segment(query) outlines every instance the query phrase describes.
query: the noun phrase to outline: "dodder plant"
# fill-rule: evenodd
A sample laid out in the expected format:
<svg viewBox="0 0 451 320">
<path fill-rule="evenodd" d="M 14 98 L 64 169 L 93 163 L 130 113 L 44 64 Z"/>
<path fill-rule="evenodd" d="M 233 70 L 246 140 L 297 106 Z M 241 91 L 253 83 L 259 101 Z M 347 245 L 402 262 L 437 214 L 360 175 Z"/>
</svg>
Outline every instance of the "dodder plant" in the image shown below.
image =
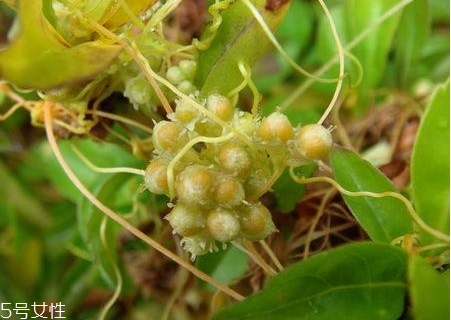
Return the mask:
<svg viewBox="0 0 451 320">
<path fill-rule="evenodd" d="M 436 220 L 430 212 L 440 206 L 424 198 L 424 172 L 428 165 L 419 154 L 437 151 L 426 142 L 435 139 L 436 119 L 446 111 L 443 107 L 449 83 L 436 92 L 423 120 L 415 149 L 412 173 L 415 204 L 395 189 L 390 181 L 358 155 L 334 145 L 332 133 L 335 129 L 340 142 L 350 148 L 354 147 L 338 116 L 339 105 L 365 104 L 367 95 L 379 79 L 367 75 L 373 64 L 386 56 L 402 9 L 407 20 L 422 10 L 421 4 L 407 6 L 413 0 L 371 2 L 351 0 L 330 12 L 323 0 L 318 0 L 323 18 L 319 29 L 329 25 L 327 40 L 336 57 L 314 74 L 303 69 L 282 47 L 274 35 L 289 10 L 291 1 L 261 0 L 221 0 L 208 2 L 209 19 L 199 39 L 189 34 L 185 38 L 174 36 L 185 31 L 170 19 L 174 10 L 183 4 L 181 0 L 155 1 L 121 0 L 117 1 L 22 0 L 4 2 L 17 12 L 17 18 L 8 34 L 10 43 L 0 52 L 0 73 L 4 82 L 0 90 L 16 103 L 2 117 L 3 121 L 20 108 L 30 111 L 32 125 L 45 127 L 49 144 L 59 163 L 75 186 L 97 209 L 158 251 L 236 300 L 245 300 L 244 296 L 188 263 L 182 251 L 175 254 L 135 226 L 130 219 L 110 209 L 98 195 L 88 189 L 72 169 L 56 141 L 56 137 L 69 138 L 80 136 L 95 140 L 103 137 L 95 131 L 101 126 L 111 135 L 127 143 L 134 157 L 147 161 L 144 168 L 118 167 L 97 167 L 74 146 L 74 152 L 96 172 L 136 174 L 142 178 L 142 185 L 153 195 L 161 195 L 170 209 L 165 216 L 175 235 L 176 245 L 191 255 L 191 259 L 223 249 L 230 243 L 247 254 L 271 277 L 282 271 L 257 295 L 219 311 L 214 319 L 256 319 L 276 315 L 275 319 L 316 318 L 397 319 L 402 313 L 407 257 L 409 266 L 411 300 L 418 319 L 427 319 L 420 301 L 425 278 L 439 285 L 441 276 L 420 257 L 428 255 L 434 266 L 442 268 L 448 263 L 449 231 L 441 222 L 450 216 L 446 211 Z M 278 231 L 272 217 L 272 206 L 261 199 L 284 179 L 289 179 L 288 188 L 300 190 L 299 184 L 320 182 L 332 185 L 334 189 L 327 189 L 304 242 L 304 258 L 308 257 L 314 231 L 336 189 L 341 193 L 349 209 L 374 243 L 351 245 L 317 255 L 286 270 L 265 240 Z M 284 63 L 309 79 L 278 108 L 262 114 L 262 94 L 251 67 L 271 46 L 275 47 Z M 282 112 L 313 82 L 332 85 L 331 100 L 316 123 L 299 124 Z M 334 21 L 340 14 L 355 14 L 355 25 L 364 23 L 367 5 L 381 15 L 359 34 L 354 34 L 357 28 L 349 21 L 346 46 L 339 40 L 346 35 Z M 152 129 L 139 119 L 131 119 L 110 106 L 118 92 L 128 100 L 130 107 L 154 121 Z M 103 271 L 116 285 L 116 292 L 99 315 L 102 319 L 121 293 L 122 274 L 117 265 L 105 267 L 108 263 L 99 259 Z M 107 238 L 107 219 L 96 222 L 100 245 L 114 262 Z M 333 171 L 335 180 L 325 174 L 316 177 L 298 176 L 296 170 L 316 164 L 322 172 Z M 382 38 L 378 55 L 366 53 L 370 39 L 362 44 L 372 31 Z M 162 318 L 168 317 L 170 309 L 183 287 L 183 283 L 174 293 Z M 19 93 L 34 89 L 40 98 L 27 100 Z M 125 129 L 115 130 L 104 124 L 104 119 L 121 123 Z M 336 73 L 327 78 L 321 77 L 334 63 L 338 63 Z M 269 258 L 268 263 L 253 245 L 257 240 Z M 249 108 L 242 97 L 249 93 L 252 101 Z M 323 125 L 333 111 L 333 126 Z M 215 298 L 212 309 L 223 306 Z M 342 309 L 350 310 L 348 314 L 339 314 Z M 430 185 L 435 191 L 443 185 Z M 345 83 L 345 95 L 339 97 Z M 111 185 L 120 186 L 120 178 Z M 405 53 L 400 48 L 397 58 Z"/>
</svg>

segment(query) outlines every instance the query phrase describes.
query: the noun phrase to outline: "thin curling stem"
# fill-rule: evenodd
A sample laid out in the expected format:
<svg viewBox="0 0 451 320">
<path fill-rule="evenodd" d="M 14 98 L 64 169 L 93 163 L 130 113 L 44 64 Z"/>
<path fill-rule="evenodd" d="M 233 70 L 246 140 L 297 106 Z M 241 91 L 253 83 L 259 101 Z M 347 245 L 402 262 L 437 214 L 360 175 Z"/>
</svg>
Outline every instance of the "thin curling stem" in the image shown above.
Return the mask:
<svg viewBox="0 0 451 320">
<path fill-rule="evenodd" d="M 330 26 L 337 49 L 339 58 L 339 77 L 334 94 L 328 106 L 322 116 L 318 122 L 319 124 L 323 123 L 333 108 L 339 96 L 342 85 L 344 73 L 344 51 L 340 40 L 337 31 L 334 21 L 328 9 L 323 0 L 318 0 L 321 6 L 324 11 L 329 22 Z"/>
<path fill-rule="evenodd" d="M 49 144 L 57 160 L 68 177 L 81 193 L 95 206 L 110 218 L 119 224 L 132 234 L 146 243 L 159 252 L 188 270 L 196 276 L 217 288 L 236 300 L 241 301 L 245 299 L 244 297 L 229 287 L 220 283 L 175 254 L 141 231 L 135 227 L 122 217 L 106 206 L 95 197 L 82 183 L 69 166 L 62 155 L 55 138 L 53 130 L 51 107 L 50 102 L 45 102 L 44 107 L 44 120 L 46 133 Z"/>
<path fill-rule="evenodd" d="M 381 24 L 387 20 L 392 16 L 401 10 L 415 0 L 402 0 L 387 11 L 372 23 L 369 27 L 364 30 L 359 34 L 350 42 L 343 48 L 347 51 L 350 51 L 362 41 L 374 30 Z M 308 79 L 299 86 L 281 105 L 281 110 L 285 110 L 291 105 L 314 83 L 314 79 Z M 338 60 L 337 55 L 328 61 L 320 68 L 315 72 L 315 75 L 319 76 L 330 69 Z"/>
<path fill-rule="evenodd" d="M 335 181 L 333 179 L 326 177 L 319 177 L 305 178 L 297 177 L 294 172 L 293 167 L 290 167 L 290 175 L 295 182 L 302 184 L 312 183 L 319 182 L 323 182 L 328 183 L 332 185 L 341 193 L 348 196 L 355 197 L 361 197 L 365 196 L 369 197 L 378 198 L 391 197 L 397 199 L 403 203 L 414 221 L 418 224 L 418 226 L 428 233 L 440 240 L 444 241 L 449 244 L 450 242 L 450 237 L 447 235 L 431 227 L 424 222 L 418 215 L 415 211 L 410 201 L 399 193 L 389 191 L 377 193 L 376 192 L 362 191 L 355 192 L 345 189 Z"/>
<path fill-rule="evenodd" d="M 251 77 L 251 73 L 250 69 L 248 65 L 241 61 L 240 61 L 238 65 L 240 71 L 245 81 L 245 82 L 249 87 L 253 94 L 253 102 L 251 110 L 252 115 L 257 115 L 259 103 L 261 96 L 256 86 Z"/>
<path fill-rule="evenodd" d="M 263 18 L 260 13 L 255 7 L 249 0 L 241 0 L 248 8 L 254 16 L 256 20 L 260 25 L 262 29 L 274 46 L 289 64 L 297 71 L 305 76 L 313 79 L 319 82 L 326 83 L 332 83 L 336 82 L 342 78 L 332 79 L 325 79 L 317 76 L 307 71 L 296 63 L 285 51 L 275 37 Z"/>
<path fill-rule="evenodd" d="M 73 144 L 71 144 L 71 148 L 82 161 L 93 171 L 101 173 L 128 173 L 138 175 L 145 176 L 145 172 L 144 170 L 127 167 L 108 167 L 110 168 L 99 167 L 95 165 Z"/>
</svg>

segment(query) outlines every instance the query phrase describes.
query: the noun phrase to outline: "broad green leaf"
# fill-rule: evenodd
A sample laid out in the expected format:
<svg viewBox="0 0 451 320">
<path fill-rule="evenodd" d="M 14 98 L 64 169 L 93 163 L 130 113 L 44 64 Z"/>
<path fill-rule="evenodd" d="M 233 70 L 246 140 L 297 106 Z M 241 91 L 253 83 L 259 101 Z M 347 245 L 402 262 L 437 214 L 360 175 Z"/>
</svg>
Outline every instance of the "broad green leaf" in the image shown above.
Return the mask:
<svg viewBox="0 0 451 320">
<path fill-rule="evenodd" d="M 411 68 L 418 62 L 421 51 L 429 32 L 430 24 L 429 5 L 428 0 L 416 0 L 410 4 L 404 9 L 396 36 L 396 47 L 395 51 L 396 67 L 396 73 L 398 80 L 398 84 L 401 86 L 407 86 L 412 79 L 411 72 Z"/>
<path fill-rule="evenodd" d="M 109 285 L 113 287 L 116 282 L 117 282 L 113 266 L 117 261 L 116 237 L 119 230 L 118 225 L 105 216 L 105 214 L 95 207 L 90 201 L 82 197 L 78 207 L 78 214 L 77 212 L 79 230 L 96 262 L 100 270 L 102 275 Z M 114 174 L 97 188 L 93 193 L 102 203 L 114 210 L 117 199 L 117 194 L 126 181 L 129 177 L 125 174 Z M 102 242 L 102 237 L 101 232 L 103 222 L 106 223 L 104 236 L 108 247 Z M 131 203 L 132 198 L 128 199 Z"/>
<path fill-rule="evenodd" d="M 221 250 L 217 252 L 197 257 L 197 267 L 217 280 L 225 284 L 230 284 L 246 273 L 248 269 L 248 264 L 247 262 L 248 258 L 246 254 L 238 249 L 234 246 L 230 246 L 225 250 Z M 208 284 L 207 286 L 210 290 L 215 291 L 215 288 Z"/>
<path fill-rule="evenodd" d="M 362 65 L 364 72 L 363 79 L 359 89 L 360 98 L 362 102 L 360 105 L 362 109 L 365 107 L 369 89 L 376 87 L 382 79 L 388 59 L 388 55 L 392 44 L 395 32 L 400 20 L 401 12 L 398 12 L 376 28 L 361 42 L 351 52 L 358 58 Z M 383 14 L 399 2 L 398 0 L 348 0 L 344 4 L 343 16 L 345 23 L 347 39 L 353 39 L 372 24 Z"/>
<path fill-rule="evenodd" d="M 292 212 L 296 205 L 303 195 L 305 190 L 305 185 L 302 185 L 295 182 L 293 180 L 290 176 L 288 170 L 285 170 L 281 176 L 273 186 L 272 188 L 276 197 L 276 206 L 277 210 L 286 213 Z M 309 177 L 315 169 L 316 165 L 306 165 L 295 169 L 296 175 L 305 177 Z"/>
<path fill-rule="evenodd" d="M 414 320 L 445 320 L 450 318 L 450 284 L 449 273 L 440 273 L 434 269 L 422 258 L 418 256 L 412 256 L 409 262 L 409 289 L 410 299 L 412 306 Z"/>
<path fill-rule="evenodd" d="M 384 242 L 389 243 L 396 238 L 412 232 L 412 223 L 411 218 L 407 210 L 400 200 L 391 197 L 377 198 L 364 196 L 360 197 L 352 197 L 343 195 L 344 200 L 355 217 L 368 234 L 372 240 L 379 242 Z M 388 191 L 397 192 L 391 181 L 384 176 L 380 171 L 354 153 L 350 151 L 342 149 L 334 149 L 331 155 L 331 165 L 337 182 L 344 188 L 351 191 L 359 191 L 382 192 Z"/>
<path fill-rule="evenodd" d="M 217 32 L 216 36 L 208 49 L 200 53 L 198 63 L 198 69 L 195 81 L 198 87 L 202 88 L 200 93 L 205 96 L 214 93 L 226 94 L 239 85 L 243 81 L 243 77 L 240 72 L 238 66 L 240 60 L 251 67 L 254 63 L 271 45 L 270 41 L 253 15 L 244 3 L 240 1 L 236 1 L 222 12 L 222 23 Z M 266 8 L 266 0 L 250 0 L 259 11 L 271 30 L 275 31 L 282 21 L 288 9 L 290 1 L 283 3 L 279 8 L 272 10 Z"/>
<path fill-rule="evenodd" d="M 65 40 L 59 35 L 45 17 L 43 13 L 43 5 L 42 0 L 21 0 L 19 4 L 18 11 L 20 19 L 21 30 L 18 36 L 10 45 L 0 52 L 0 76 L 21 88 L 47 89 L 67 84 L 90 79 L 110 65 L 121 50 L 121 46 L 107 44 L 99 40 L 84 43 L 70 48 Z"/>
<path fill-rule="evenodd" d="M 289 320 L 361 320 L 365 319 L 378 320 L 395 320 L 402 314 L 404 302 L 406 259 L 404 252 L 389 245 L 373 243 L 359 243 L 345 246 L 318 254 L 307 260 L 297 263 L 271 279 L 260 293 L 250 297 L 242 302 L 234 304 L 221 310 L 214 316 L 213 320 L 259 320 L 266 319 Z"/>
<path fill-rule="evenodd" d="M 449 135 L 450 127 L 450 104 L 449 100 L 450 90 L 449 80 L 446 84 L 438 88 L 431 100 L 423 117 L 413 151 L 411 171 L 412 177 L 412 187 L 416 210 L 422 219 L 430 226 L 441 231 L 449 234 L 450 212 L 450 201 L 449 197 L 450 189 L 450 170 L 449 166 L 450 162 L 450 139 Z M 420 233 L 422 245 L 432 244 L 434 240 L 431 235 L 424 233 Z"/>
</svg>

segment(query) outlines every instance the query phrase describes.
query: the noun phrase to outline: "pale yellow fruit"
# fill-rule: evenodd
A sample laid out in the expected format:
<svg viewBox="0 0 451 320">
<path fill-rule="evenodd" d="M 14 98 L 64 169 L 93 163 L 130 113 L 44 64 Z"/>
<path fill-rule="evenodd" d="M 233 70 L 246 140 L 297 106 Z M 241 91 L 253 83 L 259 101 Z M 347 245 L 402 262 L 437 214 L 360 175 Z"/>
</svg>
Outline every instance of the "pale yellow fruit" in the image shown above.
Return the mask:
<svg viewBox="0 0 451 320">
<path fill-rule="evenodd" d="M 158 194 L 167 194 L 168 192 L 167 172 L 167 168 L 169 161 L 165 159 L 157 159 L 152 160 L 149 164 L 146 169 L 144 181 L 147 188 L 151 193 Z"/>
<path fill-rule="evenodd" d="M 288 118 L 283 114 L 279 112 L 275 112 L 270 115 L 262 120 L 257 130 L 257 135 L 262 141 L 271 143 L 275 143 L 280 142 L 285 143 L 289 140 L 293 138 L 294 133 L 293 128 Z"/>
<path fill-rule="evenodd" d="M 213 94 L 209 96 L 208 96 L 206 104 L 207 109 L 217 116 L 219 118 L 225 121 L 227 121 L 231 119 L 232 118 L 234 109 L 231 104 L 228 98 L 224 96 L 217 94 Z"/>
<path fill-rule="evenodd" d="M 236 215 L 233 211 L 221 208 L 217 208 L 208 214 L 207 223 L 208 229 L 211 235 L 217 240 L 223 242 L 229 242 L 235 240 L 239 236 L 240 230 L 240 224 L 238 219 Z"/>
<path fill-rule="evenodd" d="M 239 175 L 248 175 L 251 165 L 251 160 L 250 156 L 245 147 L 240 144 L 232 141 L 224 143 L 219 149 L 218 152 L 217 160 L 220 166 L 224 168 L 227 171 Z"/>
<path fill-rule="evenodd" d="M 210 199 L 214 180 L 212 175 L 210 171 L 206 168 L 202 166 L 198 165 L 190 165 L 181 172 L 178 176 L 176 182 L 176 194 L 179 200 L 184 203 L 197 205 L 200 204 L 206 204 Z"/>
<path fill-rule="evenodd" d="M 245 238 L 249 240 L 255 241 L 264 239 L 276 230 L 276 229 L 273 223 L 271 213 L 264 205 L 260 204 L 252 204 L 248 206 L 244 206 L 238 211 L 240 217 L 241 231 Z"/>
<path fill-rule="evenodd" d="M 333 144 L 333 140 L 330 131 L 323 126 L 319 124 L 310 124 L 304 126 L 299 129 L 295 136 L 294 143 L 297 153 L 306 158 L 311 160 L 324 158 L 328 156 L 332 148 Z"/>
<path fill-rule="evenodd" d="M 155 149 L 160 152 L 169 151 L 173 151 L 176 147 L 178 145 L 184 140 L 183 133 L 183 129 L 184 130 L 181 126 L 176 123 L 168 121 L 159 121 L 155 126 L 153 130 L 152 139 Z"/>
<path fill-rule="evenodd" d="M 223 206 L 230 207 L 236 206 L 242 203 L 245 197 L 245 193 L 242 184 L 236 178 L 228 176 L 220 178 L 216 188 L 215 193 L 215 199 L 218 204 Z"/>
<path fill-rule="evenodd" d="M 188 206 L 181 204 L 177 204 L 167 216 L 167 219 L 175 232 L 182 236 L 187 237 L 193 236 L 201 232 L 205 228 L 206 224 L 206 220 L 204 215 L 202 211 L 198 208 L 194 206 Z"/>
</svg>

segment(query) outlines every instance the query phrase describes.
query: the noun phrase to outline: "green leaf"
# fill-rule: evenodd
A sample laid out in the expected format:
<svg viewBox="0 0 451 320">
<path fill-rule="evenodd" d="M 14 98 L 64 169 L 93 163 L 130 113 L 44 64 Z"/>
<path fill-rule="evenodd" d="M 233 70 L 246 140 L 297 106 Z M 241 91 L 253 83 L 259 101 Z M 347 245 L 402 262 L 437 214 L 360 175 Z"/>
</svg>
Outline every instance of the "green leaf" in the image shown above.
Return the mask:
<svg viewBox="0 0 451 320">
<path fill-rule="evenodd" d="M 247 262 L 248 258 L 246 254 L 234 246 L 230 246 L 225 250 L 221 250 L 217 252 L 197 257 L 197 267 L 220 282 L 228 285 L 232 283 L 247 272 L 248 268 L 248 264 Z M 213 291 L 217 290 L 212 285 L 206 284 L 207 288 Z"/>
<path fill-rule="evenodd" d="M 236 87 L 243 81 L 243 77 L 238 69 L 238 65 L 240 61 L 252 67 L 255 61 L 270 47 L 271 43 L 259 24 L 255 19 L 253 15 L 244 3 L 240 1 L 236 1 L 222 12 L 222 23 L 217 32 L 216 36 L 208 49 L 200 53 L 198 63 L 198 69 L 195 81 L 198 87 L 202 88 L 200 93 L 204 96 L 214 93 L 226 94 Z M 290 1 L 283 3 L 280 7 L 275 10 L 266 9 L 266 0 L 250 0 L 259 11 L 271 30 L 275 31 L 282 21 L 288 9 Z"/>
<path fill-rule="evenodd" d="M 106 217 L 105 214 L 95 207 L 88 199 L 83 197 L 78 206 L 78 214 L 77 212 L 79 230 L 96 262 L 103 277 L 112 288 L 117 281 L 113 266 L 117 259 L 116 239 L 119 229 L 117 224 Z M 117 194 L 129 177 L 125 174 L 114 174 L 103 183 L 99 185 L 93 193 L 103 204 L 113 209 L 117 201 Z M 105 223 L 105 239 L 108 246 L 107 248 L 102 241 L 101 232 L 103 223 Z M 129 202 L 133 201 L 130 197 Z M 109 219 L 104 222 L 104 219 Z"/>
<path fill-rule="evenodd" d="M 277 210 L 286 213 L 292 212 L 296 205 L 303 195 L 305 190 L 305 185 L 301 185 L 293 181 L 289 174 L 289 170 L 287 168 L 281 176 L 273 186 L 272 188 L 274 191 L 276 198 L 276 206 Z M 309 177 L 315 169 L 316 165 L 307 165 L 294 169 L 297 176 Z"/>
<path fill-rule="evenodd" d="M 289 320 L 360 320 L 364 319 L 379 320 L 390 320 L 397 319 L 403 311 L 405 285 L 406 259 L 404 252 L 390 245 L 371 243 L 360 243 L 345 246 L 318 254 L 309 259 L 296 264 L 292 266 L 270 280 L 262 291 L 240 303 L 234 304 L 221 310 L 214 316 L 213 320 L 259 320 L 266 319 Z"/>
<path fill-rule="evenodd" d="M 398 79 L 398 83 L 401 87 L 406 85 L 412 80 L 411 72 L 411 68 L 418 62 L 421 50 L 427 38 L 430 28 L 430 24 L 429 5 L 428 0 L 416 0 L 407 6 L 403 11 L 396 37 L 395 60 L 396 58 L 396 74 Z"/>
<path fill-rule="evenodd" d="M 363 103 L 360 104 L 362 109 L 367 105 L 366 102 L 369 89 L 374 88 L 379 84 L 383 77 L 388 59 L 388 55 L 392 44 L 395 32 L 400 20 L 401 12 L 398 12 L 374 30 L 361 42 L 351 52 L 358 58 L 362 65 L 364 73 L 359 93 Z M 343 18 L 345 22 L 347 39 L 353 39 L 364 30 L 373 23 L 383 14 L 399 2 L 398 0 L 349 0 L 344 3 Z"/>
<path fill-rule="evenodd" d="M 18 12 L 19 12 L 21 30 L 19 36 L 7 47 L 0 54 L 0 76 L 22 88 L 47 89 L 71 83 L 90 79 L 110 65 L 122 49 L 120 45 L 110 45 L 98 40 L 84 43 L 70 48 L 65 40 L 59 35 L 45 17 L 43 13 L 43 5 L 42 0 L 21 0 L 19 4 Z"/>
<path fill-rule="evenodd" d="M 450 200 L 449 196 L 450 190 L 450 170 L 449 166 L 450 160 L 450 139 L 449 135 L 450 127 L 450 104 L 449 100 L 450 90 L 449 80 L 446 84 L 437 89 L 431 100 L 423 117 L 413 151 L 411 168 L 413 197 L 415 201 L 416 210 L 420 216 L 427 224 L 436 229 L 449 234 L 450 212 Z M 420 231 L 421 241 L 422 245 L 432 244 L 434 240 L 432 236 Z"/>
<path fill-rule="evenodd" d="M 449 319 L 450 313 L 450 307 L 449 303 L 450 297 L 450 284 L 449 273 L 439 273 L 434 269 L 422 258 L 418 256 L 413 256 L 409 262 L 409 279 L 410 283 L 409 290 L 410 298 L 412 305 L 413 315 L 415 320 L 442 320 Z"/>
<path fill-rule="evenodd" d="M 412 222 L 409 213 L 403 204 L 397 199 L 391 197 L 377 198 L 363 196 L 361 197 L 352 197 L 343 195 L 344 200 L 358 221 L 368 234 L 372 240 L 380 242 L 385 242 L 389 243 L 396 238 L 412 232 Z M 397 191 L 390 180 L 368 162 L 352 152 L 344 149 L 334 149 L 331 155 L 331 163 L 336 181 L 344 188 L 351 191 L 359 191 L 382 192 L 388 191 L 395 192 Z"/>
</svg>

